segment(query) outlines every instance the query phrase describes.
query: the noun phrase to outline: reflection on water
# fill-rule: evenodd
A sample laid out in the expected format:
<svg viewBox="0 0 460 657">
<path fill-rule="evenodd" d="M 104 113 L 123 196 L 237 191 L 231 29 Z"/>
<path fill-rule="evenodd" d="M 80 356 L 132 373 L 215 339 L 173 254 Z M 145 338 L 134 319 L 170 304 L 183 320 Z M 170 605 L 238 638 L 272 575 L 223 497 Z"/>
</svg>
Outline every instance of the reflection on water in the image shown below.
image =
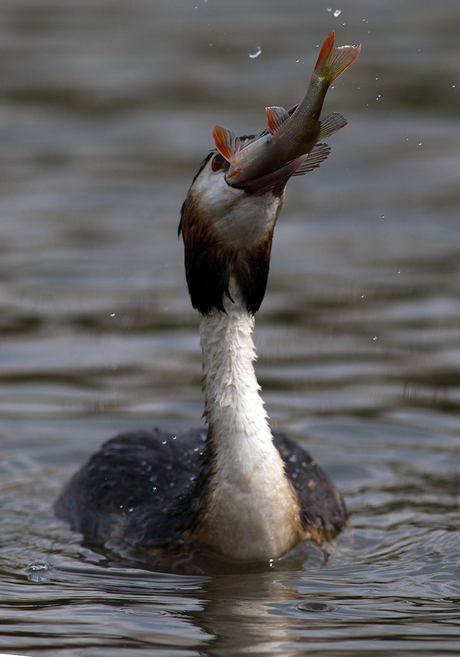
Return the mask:
<svg viewBox="0 0 460 657">
<path fill-rule="evenodd" d="M 459 654 L 460 546 L 459 530 L 460 278 L 458 71 L 460 14 L 457 1 L 368 4 L 353 0 L 340 7 L 289 0 L 283 3 L 211 0 L 187 3 L 103 0 L 99 3 L 11 0 L 1 6 L 0 111 L 0 418 L 1 561 L 0 570 L 0 651 L 52 655 L 70 651 L 74 654 L 239 654 L 430 655 Z M 106 438 L 125 429 L 159 425 L 176 430 L 200 423 L 202 408 L 197 321 L 186 294 L 177 225 L 180 206 L 199 161 L 211 146 L 211 129 L 216 122 L 243 134 L 263 127 L 265 105 L 292 105 L 303 95 L 315 56 L 314 49 L 335 28 L 338 43 L 363 43 L 360 57 L 329 94 L 326 111 L 342 111 L 350 125 L 331 139 L 332 154 L 317 172 L 290 182 L 286 207 L 276 231 L 268 293 L 257 319 L 258 372 L 273 425 L 302 441 L 335 479 L 352 513 L 349 529 L 325 552 L 311 545 L 264 567 L 235 569 L 203 555 L 183 574 L 162 572 L 94 550 L 53 516 L 52 506 L 65 479 Z"/>
</svg>

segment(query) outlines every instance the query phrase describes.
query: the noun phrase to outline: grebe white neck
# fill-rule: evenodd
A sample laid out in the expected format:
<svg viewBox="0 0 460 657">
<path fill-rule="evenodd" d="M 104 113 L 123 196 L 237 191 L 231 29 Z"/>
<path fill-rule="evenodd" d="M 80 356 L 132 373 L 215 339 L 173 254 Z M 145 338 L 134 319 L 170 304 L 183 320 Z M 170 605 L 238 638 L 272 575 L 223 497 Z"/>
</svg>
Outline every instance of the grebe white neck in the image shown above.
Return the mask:
<svg viewBox="0 0 460 657">
<path fill-rule="evenodd" d="M 242 304 L 234 287 L 230 292 L 234 301 L 225 298 L 225 313 L 215 310 L 201 318 L 201 342 L 203 354 L 204 388 L 206 400 L 205 415 L 209 428 L 209 437 L 212 463 L 206 511 L 195 536 L 201 542 L 235 559 L 257 559 L 280 556 L 298 542 L 302 529 L 299 517 L 299 505 L 297 497 L 285 475 L 283 462 L 273 442 L 253 365 L 256 356 L 252 336 L 254 320 Z"/>
</svg>

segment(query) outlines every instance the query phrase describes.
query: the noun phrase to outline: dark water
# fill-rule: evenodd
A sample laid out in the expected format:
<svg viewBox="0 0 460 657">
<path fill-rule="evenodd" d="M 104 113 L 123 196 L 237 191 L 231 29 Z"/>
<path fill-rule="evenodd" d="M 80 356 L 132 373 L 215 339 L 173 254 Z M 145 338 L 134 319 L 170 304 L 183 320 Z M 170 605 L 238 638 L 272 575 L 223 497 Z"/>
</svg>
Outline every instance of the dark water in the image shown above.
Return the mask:
<svg viewBox="0 0 460 657">
<path fill-rule="evenodd" d="M 460 655 L 460 130 L 460 5 L 457 0 L 370 3 L 354 0 L 334 6 L 318 1 L 131 0 L 4 0 L 0 8 L 0 505 L 0 651 L 34 655 L 360 655 Z M 332 154 L 319 170 L 289 183 L 287 204 L 276 231 L 268 293 L 257 319 L 258 372 L 273 425 L 306 444 L 337 482 L 352 513 L 349 529 L 327 550 L 311 547 L 247 573 L 202 557 L 202 574 L 171 574 L 97 553 L 53 516 L 53 502 L 66 479 L 104 439 L 124 429 L 160 425 L 176 430 L 199 423 L 202 410 L 197 320 L 187 297 L 176 231 L 180 206 L 200 159 L 212 145 L 211 130 L 216 122 L 243 134 L 264 127 L 264 105 L 293 105 L 303 94 L 321 41 L 334 28 L 338 44 L 362 42 L 362 54 L 328 94 L 326 111 L 342 111 L 350 125 L 330 139 Z"/>
</svg>

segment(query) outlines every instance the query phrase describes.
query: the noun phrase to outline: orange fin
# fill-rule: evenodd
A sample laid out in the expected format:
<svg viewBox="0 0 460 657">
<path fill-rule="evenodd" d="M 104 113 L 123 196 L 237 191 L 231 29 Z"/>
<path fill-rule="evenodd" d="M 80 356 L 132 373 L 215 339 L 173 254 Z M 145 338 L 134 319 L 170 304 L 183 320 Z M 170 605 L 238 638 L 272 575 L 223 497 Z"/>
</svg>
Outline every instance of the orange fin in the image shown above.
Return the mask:
<svg viewBox="0 0 460 657">
<path fill-rule="evenodd" d="M 328 60 L 334 50 L 335 38 L 335 33 L 333 30 L 326 38 L 323 44 L 318 57 L 314 70 L 316 71 L 319 67 L 323 65 L 323 62 Z"/>
<path fill-rule="evenodd" d="M 217 150 L 226 160 L 230 162 L 232 158 L 241 148 L 241 141 L 233 132 L 220 126 L 216 125 L 213 130 L 213 136 Z"/>
<path fill-rule="evenodd" d="M 342 128 L 347 124 L 347 120 L 343 116 L 336 112 L 334 112 L 325 117 L 321 122 L 320 127 L 319 140 L 327 138 Z"/>
<path fill-rule="evenodd" d="M 293 175 L 296 176 L 302 175 L 315 169 L 319 167 L 321 163 L 327 158 L 331 150 L 330 146 L 325 143 L 320 143 L 315 145 L 315 146 L 309 154 L 303 164 L 297 169 Z"/>
<path fill-rule="evenodd" d="M 352 64 L 357 57 L 361 49 L 361 45 L 348 45 L 334 48 L 335 36 L 333 31 L 326 37 L 317 60 L 314 71 L 318 77 L 324 78 L 331 83 L 347 68 Z"/>
<path fill-rule="evenodd" d="M 267 128 L 270 134 L 274 135 L 290 117 L 289 113 L 282 107 L 273 106 L 271 107 L 266 107 L 265 109 L 267 117 Z"/>
</svg>

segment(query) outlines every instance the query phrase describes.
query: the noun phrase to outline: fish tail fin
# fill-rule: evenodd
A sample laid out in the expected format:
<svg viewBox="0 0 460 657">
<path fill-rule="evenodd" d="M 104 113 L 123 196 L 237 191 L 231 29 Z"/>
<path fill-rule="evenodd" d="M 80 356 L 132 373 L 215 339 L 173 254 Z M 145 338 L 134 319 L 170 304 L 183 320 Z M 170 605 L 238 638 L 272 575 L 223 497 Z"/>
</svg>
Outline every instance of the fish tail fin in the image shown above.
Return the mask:
<svg viewBox="0 0 460 657">
<path fill-rule="evenodd" d="M 321 49 L 315 66 L 314 75 L 324 79 L 331 84 L 347 68 L 352 64 L 357 57 L 361 49 L 361 45 L 348 45 L 334 48 L 335 38 L 334 30 L 326 38 Z"/>
<path fill-rule="evenodd" d="M 241 148 L 241 141 L 233 132 L 220 126 L 216 125 L 213 130 L 213 136 L 217 150 L 229 163 L 233 157 Z"/>
</svg>

